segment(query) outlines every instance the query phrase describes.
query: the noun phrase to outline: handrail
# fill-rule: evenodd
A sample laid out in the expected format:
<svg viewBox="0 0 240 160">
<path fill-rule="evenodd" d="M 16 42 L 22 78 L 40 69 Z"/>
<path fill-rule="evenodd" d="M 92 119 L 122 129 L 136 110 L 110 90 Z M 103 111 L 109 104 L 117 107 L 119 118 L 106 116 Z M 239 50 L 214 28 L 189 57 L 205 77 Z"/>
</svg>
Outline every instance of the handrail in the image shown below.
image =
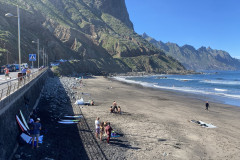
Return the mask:
<svg viewBox="0 0 240 160">
<path fill-rule="evenodd" d="M 42 69 L 29 74 L 27 74 L 23 76 L 16 78 L 13 79 L 6 82 L 1 83 L 0 86 L 0 102 L 11 94 L 18 90 L 19 89 L 26 85 L 41 74 L 49 68 L 44 68 Z"/>
</svg>

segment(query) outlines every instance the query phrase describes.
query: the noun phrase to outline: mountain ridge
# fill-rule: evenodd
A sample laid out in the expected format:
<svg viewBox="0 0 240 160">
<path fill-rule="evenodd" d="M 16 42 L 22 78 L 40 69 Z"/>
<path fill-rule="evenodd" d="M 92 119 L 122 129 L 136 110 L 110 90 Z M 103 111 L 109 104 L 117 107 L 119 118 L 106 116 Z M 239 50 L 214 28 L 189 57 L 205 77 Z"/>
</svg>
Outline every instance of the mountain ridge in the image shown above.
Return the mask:
<svg viewBox="0 0 240 160">
<path fill-rule="evenodd" d="M 197 49 L 196 48 L 192 46 L 187 44 L 182 46 L 177 45 L 179 44 L 169 42 L 165 43 L 161 42 L 163 41 L 158 41 L 144 33 L 142 37 L 147 40 L 159 49 L 163 50 L 167 55 L 171 56 L 181 62 L 186 69 L 198 71 L 205 70 L 239 70 L 240 68 L 240 64 L 238 59 L 234 58 L 232 58 L 228 52 L 221 50 L 213 49 L 210 47 L 205 47 L 203 46 Z"/>
<path fill-rule="evenodd" d="M 40 0 L 36 1 L 32 0 L 26 0 L 19 3 L 21 20 L 21 37 L 22 61 L 28 61 L 28 54 L 36 50 L 36 44 L 31 43 L 32 40 L 40 39 L 40 46 L 46 48 L 50 60 L 65 59 L 79 60 L 87 63 L 75 64 L 80 66 L 86 64 L 90 66 L 81 66 L 86 69 L 95 66 L 96 71 L 117 72 L 142 71 L 151 72 L 157 72 L 161 67 L 161 70 L 185 70 L 185 68 L 177 61 L 169 57 L 163 52 L 155 47 L 135 32 L 127 11 L 125 0 L 111 1 L 113 0 Z M 16 7 L 17 3 L 10 0 L 0 0 L 0 30 L 0 45 L 2 49 L 4 45 L 10 53 L 15 53 L 10 56 L 9 60 L 12 61 L 18 59 L 17 51 L 17 47 L 9 47 L 12 46 L 17 46 L 17 20 L 13 18 L 9 18 L 2 16 L 6 13 L 10 12 L 16 15 Z M 158 62 L 153 65 L 153 63 L 149 63 L 150 66 L 146 66 L 143 62 L 147 60 L 149 56 Z M 139 62 L 142 67 L 137 67 L 131 64 L 142 58 L 146 60 Z M 0 58 L 0 64 L 6 63 L 6 58 L 1 53 Z M 167 61 L 163 61 L 160 59 L 167 59 Z"/>
</svg>

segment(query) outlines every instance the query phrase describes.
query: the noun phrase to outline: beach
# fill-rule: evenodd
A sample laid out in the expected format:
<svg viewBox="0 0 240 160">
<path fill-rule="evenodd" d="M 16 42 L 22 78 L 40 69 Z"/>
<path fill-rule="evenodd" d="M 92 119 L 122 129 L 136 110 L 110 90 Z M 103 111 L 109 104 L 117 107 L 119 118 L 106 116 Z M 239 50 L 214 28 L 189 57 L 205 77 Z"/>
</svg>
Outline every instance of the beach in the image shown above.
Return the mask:
<svg viewBox="0 0 240 160">
<path fill-rule="evenodd" d="M 236 160 L 240 159 L 240 108 L 233 106 L 210 102 L 209 112 L 205 110 L 205 101 L 179 93 L 143 87 L 135 84 L 129 84 L 102 77 L 91 77 L 87 79 L 83 79 L 83 86 L 73 88 L 75 98 L 83 97 L 85 101 L 93 99 L 96 105 L 92 106 L 87 106 L 75 105 L 73 99 L 69 100 L 69 105 L 62 105 L 61 113 L 56 106 L 53 112 L 51 105 L 41 103 L 38 107 L 39 116 L 43 119 L 42 125 L 48 125 L 44 143 L 37 149 L 33 151 L 28 151 L 32 158 L 39 156 L 43 159 L 47 157 L 54 159 L 65 159 L 66 155 L 54 155 L 63 150 L 62 147 L 66 147 L 69 159 L 147 159 L 179 159 L 186 160 L 199 159 Z M 111 127 L 122 136 L 110 139 L 110 145 L 107 145 L 105 136 L 103 141 L 94 138 L 95 128 L 94 122 L 96 117 L 100 117 L 100 121 L 106 121 L 111 122 Z M 81 114 L 85 117 L 76 125 L 60 126 L 55 121 L 50 119 L 46 120 L 49 112 L 55 115 L 64 114 L 72 114 L 77 115 Z M 121 106 L 122 114 L 110 113 L 109 108 L 115 100 L 118 106 Z M 212 124 L 218 128 L 206 128 L 190 121 L 192 120 L 201 121 Z M 27 152 L 27 146 L 21 146 L 17 153 Z M 60 136 L 64 136 L 68 143 L 56 143 L 60 139 L 64 139 Z M 72 81 L 77 81 L 73 78 L 65 77 L 65 82 Z M 54 133 L 56 125 L 60 131 Z M 75 138 L 68 132 L 71 130 Z M 50 107 L 43 109 L 44 105 Z M 66 82 L 63 86 L 68 84 Z"/>
</svg>

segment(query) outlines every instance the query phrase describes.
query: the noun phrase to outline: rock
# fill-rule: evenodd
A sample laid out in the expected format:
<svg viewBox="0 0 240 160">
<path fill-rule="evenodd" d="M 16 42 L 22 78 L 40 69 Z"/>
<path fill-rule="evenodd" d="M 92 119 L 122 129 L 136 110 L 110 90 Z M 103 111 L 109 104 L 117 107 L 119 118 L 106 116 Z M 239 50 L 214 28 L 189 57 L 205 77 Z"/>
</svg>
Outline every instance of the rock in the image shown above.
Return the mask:
<svg viewBox="0 0 240 160">
<path fill-rule="evenodd" d="M 22 157 L 18 154 L 16 154 L 15 157 L 16 159 L 20 159 Z"/>
</svg>

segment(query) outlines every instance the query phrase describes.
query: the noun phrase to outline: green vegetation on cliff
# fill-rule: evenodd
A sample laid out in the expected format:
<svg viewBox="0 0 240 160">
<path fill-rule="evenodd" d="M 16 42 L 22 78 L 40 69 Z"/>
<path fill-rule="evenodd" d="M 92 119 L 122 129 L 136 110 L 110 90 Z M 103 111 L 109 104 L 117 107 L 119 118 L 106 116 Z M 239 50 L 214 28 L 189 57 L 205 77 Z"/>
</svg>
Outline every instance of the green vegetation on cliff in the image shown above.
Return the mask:
<svg viewBox="0 0 240 160">
<path fill-rule="evenodd" d="M 175 60 L 168 57 L 160 50 L 144 39 L 133 30 L 133 26 L 129 18 L 125 4 L 125 0 L 111 1 L 113 0 L 105 0 L 100 3 L 96 0 L 36 0 L 25 0 L 17 4 L 20 6 L 21 22 L 21 37 L 22 61 L 28 61 L 28 54 L 36 51 L 36 44 L 31 43 L 32 40 L 40 39 L 40 45 L 46 49 L 49 56 L 49 60 L 52 61 L 59 59 L 78 59 L 78 63 L 69 64 L 76 72 L 93 72 L 93 68 L 98 72 L 102 71 L 111 72 L 125 72 L 130 70 L 139 71 L 156 72 L 170 69 L 175 70 L 184 69 L 181 64 L 177 63 Z M 0 31 L 7 31 L 14 35 L 10 38 L 7 38 L 8 42 L 7 46 L 16 46 L 10 50 L 15 56 L 10 57 L 11 62 L 15 60 L 17 56 L 17 24 L 16 19 L 7 18 L 3 16 L 0 16 Z M 3 15 L 8 12 L 15 14 L 17 2 L 9 0 L 0 0 L 0 15 Z M 0 42 L 2 48 L 3 42 Z M 73 64 L 80 67 L 72 66 Z"/>
</svg>

